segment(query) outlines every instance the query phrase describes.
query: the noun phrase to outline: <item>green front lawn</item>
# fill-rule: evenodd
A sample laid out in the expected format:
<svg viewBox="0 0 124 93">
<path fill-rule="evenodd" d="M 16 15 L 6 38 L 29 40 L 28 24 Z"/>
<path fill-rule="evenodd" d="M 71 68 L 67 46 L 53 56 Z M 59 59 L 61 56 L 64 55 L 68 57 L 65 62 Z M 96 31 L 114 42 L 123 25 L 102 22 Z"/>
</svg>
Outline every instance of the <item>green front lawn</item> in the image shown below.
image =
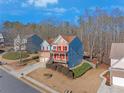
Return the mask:
<svg viewBox="0 0 124 93">
<path fill-rule="evenodd" d="M 9 52 L 5 54 L 2 56 L 2 57 L 9 60 L 16 60 L 20 59 L 20 52 Z M 22 58 L 26 58 L 30 56 L 29 55 L 27 52 L 22 52 Z"/>
<path fill-rule="evenodd" d="M 78 78 L 79 77 L 85 73 L 90 69 L 93 67 L 88 63 L 83 63 L 83 64 L 72 70 L 74 74 L 74 78 Z"/>
</svg>

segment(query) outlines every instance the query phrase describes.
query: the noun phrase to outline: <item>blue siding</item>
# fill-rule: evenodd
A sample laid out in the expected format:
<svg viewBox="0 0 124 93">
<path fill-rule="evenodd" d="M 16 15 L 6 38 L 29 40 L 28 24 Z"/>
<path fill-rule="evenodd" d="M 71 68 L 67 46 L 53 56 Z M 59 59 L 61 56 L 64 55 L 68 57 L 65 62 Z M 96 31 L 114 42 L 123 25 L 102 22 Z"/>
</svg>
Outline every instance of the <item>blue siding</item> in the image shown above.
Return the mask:
<svg viewBox="0 0 124 93">
<path fill-rule="evenodd" d="M 36 52 L 41 50 L 41 46 L 40 45 L 43 41 L 39 36 L 35 35 L 33 35 L 33 36 L 27 39 L 27 50 L 31 52 Z"/>
<path fill-rule="evenodd" d="M 83 50 L 83 45 L 77 36 L 69 45 L 68 59 L 69 60 L 68 63 L 69 68 L 72 68 L 81 63 L 83 58 L 84 48 Z"/>
</svg>

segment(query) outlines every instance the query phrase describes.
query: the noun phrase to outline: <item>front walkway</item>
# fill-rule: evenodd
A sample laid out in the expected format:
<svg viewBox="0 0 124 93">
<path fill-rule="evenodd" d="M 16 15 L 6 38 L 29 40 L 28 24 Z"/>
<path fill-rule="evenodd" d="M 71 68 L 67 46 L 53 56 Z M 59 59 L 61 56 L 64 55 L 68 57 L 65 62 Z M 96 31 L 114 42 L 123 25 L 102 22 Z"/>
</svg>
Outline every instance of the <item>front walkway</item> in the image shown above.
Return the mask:
<svg viewBox="0 0 124 93">
<path fill-rule="evenodd" d="M 21 70 L 19 71 L 17 71 L 10 67 L 5 65 L 6 66 L 2 66 L 1 68 L 6 71 L 18 78 L 24 77 L 22 76 L 25 75 L 41 67 L 42 65 L 41 64 L 43 63 L 39 62 L 38 63 L 29 65 L 25 67 Z"/>
</svg>

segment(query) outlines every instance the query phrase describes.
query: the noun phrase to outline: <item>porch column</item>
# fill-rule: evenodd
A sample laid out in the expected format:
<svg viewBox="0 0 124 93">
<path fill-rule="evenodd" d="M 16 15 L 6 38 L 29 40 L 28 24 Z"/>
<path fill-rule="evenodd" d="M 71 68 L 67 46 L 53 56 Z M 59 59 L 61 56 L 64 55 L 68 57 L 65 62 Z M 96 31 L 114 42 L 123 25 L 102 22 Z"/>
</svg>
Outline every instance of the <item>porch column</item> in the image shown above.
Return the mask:
<svg viewBox="0 0 124 93">
<path fill-rule="evenodd" d="M 64 55 L 65 63 L 67 61 L 66 58 L 66 53 L 64 54 L 65 56 Z"/>
</svg>

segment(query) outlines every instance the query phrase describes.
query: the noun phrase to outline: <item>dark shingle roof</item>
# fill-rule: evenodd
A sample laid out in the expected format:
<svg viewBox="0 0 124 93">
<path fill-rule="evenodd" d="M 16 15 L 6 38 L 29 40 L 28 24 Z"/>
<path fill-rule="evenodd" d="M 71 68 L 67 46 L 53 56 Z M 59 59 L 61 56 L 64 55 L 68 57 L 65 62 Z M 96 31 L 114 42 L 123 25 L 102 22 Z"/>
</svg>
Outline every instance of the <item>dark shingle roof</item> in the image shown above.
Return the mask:
<svg viewBox="0 0 124 93">
<path fill-rule="evenodd" d="M 60 35 L 69 43 L 76 37 L 72 35 L 71 35 Z"/>
</svg>

